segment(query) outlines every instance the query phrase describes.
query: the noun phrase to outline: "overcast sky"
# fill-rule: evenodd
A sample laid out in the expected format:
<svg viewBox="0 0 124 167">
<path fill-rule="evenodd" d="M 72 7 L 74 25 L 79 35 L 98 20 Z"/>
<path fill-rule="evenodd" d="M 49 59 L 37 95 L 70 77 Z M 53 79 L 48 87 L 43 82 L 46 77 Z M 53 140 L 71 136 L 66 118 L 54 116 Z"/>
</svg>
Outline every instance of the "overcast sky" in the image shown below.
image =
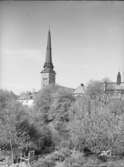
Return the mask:
<svg viewBox="0 0 124 167">
<path fill-rule="evenodd" d="M 90 79 L 99 80 L 107 77 L 114 81 L 116 80 L 116 75 L 119 70 L 123 72 L 124 42 L 124 2 L 107 2 L 102 1 L 96 2 L 91 1 L 87 2 L 80 1 L 76 2 L 55 2 L 57 1 L 49 2 L 41 1 L 43 2 L 20 2 L 11 2 L 0 2 L 0 43 L 0 66 L 1 70 L 0 77 L 0 87 L 7 89 L 12 90 L 16 93 L 26 90 L 36 89 L 40 89 L 41 83 L 41 77 L 40 72 L 44 63 L 46 50 L 48 28 L 51 27 L 52 45 L 52 53 L 53 61 L 56 73 L 56 82 L 61 85 L 69 87 L 76 88 L 81 83 L 86 84 Z"/>
</svg>

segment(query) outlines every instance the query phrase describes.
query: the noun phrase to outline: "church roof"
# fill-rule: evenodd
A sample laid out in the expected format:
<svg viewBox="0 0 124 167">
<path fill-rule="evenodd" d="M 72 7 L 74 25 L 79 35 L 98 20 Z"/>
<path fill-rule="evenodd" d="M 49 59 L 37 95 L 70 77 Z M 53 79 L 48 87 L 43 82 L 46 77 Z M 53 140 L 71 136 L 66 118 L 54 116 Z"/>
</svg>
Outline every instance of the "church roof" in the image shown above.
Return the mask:
<svg viewBox="0 0 124 167">
<path fill-rule="evenodd" d="M 106 87 L 105 85 L 106 89 L 105 87 L 106 91 L 124 91 L 124 82 L 122 82 L 119 84 L 118 84 L 115 82 L 110 82 L 106 83 Z"/>
<path fill-rule="evenodd" d="M 117 78 L 116 82 L 105 82 L 105 91 L 108 92 L 112 92 L 124 94 L 124 82 L 121 82 L 121 73 L 119 72 L 118 71 Z"/>
</svg>

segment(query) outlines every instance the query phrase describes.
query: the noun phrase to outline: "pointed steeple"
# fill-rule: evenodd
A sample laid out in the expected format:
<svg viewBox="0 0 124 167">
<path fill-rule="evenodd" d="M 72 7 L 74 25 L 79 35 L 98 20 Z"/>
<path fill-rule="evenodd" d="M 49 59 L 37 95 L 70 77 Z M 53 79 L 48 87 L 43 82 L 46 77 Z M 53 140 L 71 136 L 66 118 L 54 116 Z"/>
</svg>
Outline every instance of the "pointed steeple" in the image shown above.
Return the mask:
<svg viewBox="0 0 124 167">
<path fill-rule="evenodd" d="M 121 74 L 122 73 L 118 72 L 117 77 L 117 84 L 120 85 L 121 83 Z"/>
<path fill-rule="evenodd" d="M 54 71 L 54 67 L 52 61 L 52 54 L 51 39 L 51 34 L 50 29 L 49 27 L 48 35 L 47 44 L 46 53 L 45 62 L 43 68 L 43 70 L 41 72 L 42 80 L 41 84 L 41 88 L 45 87 L 51 84 L 55 84 L 55 80 L 56 72 Z"/>
<path fill-rule="evenodd" d="M 51 48 L 51 34 L 50 29 L 49 27 L 48 34 L 47 47 L 48 49 Z"/>
<path fill-rule="evenodd" d="M 48 70 L 49 68 L 50 72 L 53 68 L 52 57 L 52 53 L 51 40 L 51 33 L 49 28 L 48 35 L 47 44 L 46 53 L 46 57 L 44 66 L 45 67 L 43 68 Z"/>
</svg>

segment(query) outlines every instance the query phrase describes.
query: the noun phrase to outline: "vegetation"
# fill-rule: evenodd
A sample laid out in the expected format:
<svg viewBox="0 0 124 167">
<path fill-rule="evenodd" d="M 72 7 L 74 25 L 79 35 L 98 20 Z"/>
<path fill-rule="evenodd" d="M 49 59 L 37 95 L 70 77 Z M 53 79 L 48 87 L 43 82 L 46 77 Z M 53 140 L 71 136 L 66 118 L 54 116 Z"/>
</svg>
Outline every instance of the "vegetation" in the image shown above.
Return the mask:
<svg viewBox="0 0 124 167">
<path fill-rule="evenodd" d="M 113 99 L 112 96 L 105 95 L 103 83 L 98 81 L 90 81 L 83 96 L 79 97 L 74 97 L 72 90 L 63 87 L 51 85 L 44 89 L 39 91 L 34 101 L 34 106 L 31 108 L 26 107 L 17 102 L 17 97 L 11 92 L 3 90 L 0 90 L 0 149 L 7 152 L 11 152 L 10 157 L 13 161 L 17 157 L 17 153 L 27 156 L 29 151 L 33 150 L 36 158 L 37 159 L 32 161 L 32 166 L 35 167 L 79 167 L 98 166 L 105 165 L 109 167 L 114 166 L 118 163 L 120 167 L 124 165 L 124 161 L 120 160 L 124 155 L 124 99 Z M 111 149 L 112 156 L 106 159 L 101 159 L 99 155 L 102 151 L 106 151 Z"/>
</svg>

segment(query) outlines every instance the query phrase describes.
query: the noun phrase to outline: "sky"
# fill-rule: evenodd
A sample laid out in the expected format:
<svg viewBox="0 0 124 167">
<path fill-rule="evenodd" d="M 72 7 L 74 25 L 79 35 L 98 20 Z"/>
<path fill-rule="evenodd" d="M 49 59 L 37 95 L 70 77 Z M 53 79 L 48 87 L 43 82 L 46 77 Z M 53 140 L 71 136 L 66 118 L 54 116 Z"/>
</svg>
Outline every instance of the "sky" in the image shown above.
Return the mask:
<svg viewBox="0 0 124 167">
<path fill-rule="evenodd" d="M 17 2 L 13 1 L 7 1 L 5 2 L 0 2 L 0 88 L 14 91 L 15 93 L 19 93 L 23 91 L 34 89 L 38 91 L 41 87 L 41 76 L 40 72 L 43 68 L 46 51 L 48 30 L 50 25 L 52 40 L 52 56 L 55 72 L 56 70 L 56 82 L 57 84 L 73 88 L 78 87 L 82 83 L 86 84 L 91 80 L 100 80 L 104 78 L 109 78 L 113 81 L 116 81 L 116 76 L 118 71 L 124 72 L 124 19 L 124 2 L 118 1 L 86 1 L 67 1 L 63 2 L 49 1 L 26 1 L 28 2 L 20 1 Z"/>
</svg>

